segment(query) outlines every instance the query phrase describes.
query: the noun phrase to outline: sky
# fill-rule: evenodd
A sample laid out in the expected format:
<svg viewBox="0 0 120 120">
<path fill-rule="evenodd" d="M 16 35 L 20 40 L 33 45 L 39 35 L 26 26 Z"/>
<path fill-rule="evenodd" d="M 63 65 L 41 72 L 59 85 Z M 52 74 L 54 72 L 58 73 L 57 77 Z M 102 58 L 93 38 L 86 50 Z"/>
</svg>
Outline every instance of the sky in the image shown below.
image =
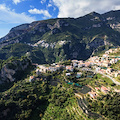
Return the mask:
<svg viewBox="0 0 120 120">
<path fill-rule="evenodd" d="M 101 14 L 107 12 L 111 10 L 119 10 L 120 8 L 120 0 L 0 0 L 0 38 L 4 36 L 8 33 L 10 29 L 21 24 L 28 23 L 30 23 L 34 21 L 49 19 L 54 18 L 72 17 L 76 18 L 84 15 L 94 11 L 99 13 Z"/>
</svg>

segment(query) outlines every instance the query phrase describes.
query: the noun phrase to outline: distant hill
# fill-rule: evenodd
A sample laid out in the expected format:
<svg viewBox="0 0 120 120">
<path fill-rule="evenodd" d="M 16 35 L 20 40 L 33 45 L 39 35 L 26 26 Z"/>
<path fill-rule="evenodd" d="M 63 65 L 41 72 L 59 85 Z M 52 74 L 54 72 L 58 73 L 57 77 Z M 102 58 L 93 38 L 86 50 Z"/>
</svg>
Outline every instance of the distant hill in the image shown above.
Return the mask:
<svg viewBox="0 0 120 120">
<path fill-rule="evenodd" d="M 120 12 L 119 10 L 117 11 L 112 11 L 102 14 L 101 14 L 94 12 L 88 14 L 82 17 L 76 18 L 62 18 L 50 19 L 41 21 L 37 21 L 33 22 L 30 24 L 25 24 L 12 28 L 8 34 L 4 37 L 0 39 L 0 59 L 6 59 L 10 57 L 11 56 L 16 56 L 20 57 L 25 54 L 29 53 L 29 57 L 31 58 L 33 62 L 42 64 L 43 63 L 51 63 L 57 61 L 68 59 L 79 59 L 85 60 L 87 59 L 96 52 L 104 50 L 112 46 L 119 46 L 120 44 Z"/>
</svg>

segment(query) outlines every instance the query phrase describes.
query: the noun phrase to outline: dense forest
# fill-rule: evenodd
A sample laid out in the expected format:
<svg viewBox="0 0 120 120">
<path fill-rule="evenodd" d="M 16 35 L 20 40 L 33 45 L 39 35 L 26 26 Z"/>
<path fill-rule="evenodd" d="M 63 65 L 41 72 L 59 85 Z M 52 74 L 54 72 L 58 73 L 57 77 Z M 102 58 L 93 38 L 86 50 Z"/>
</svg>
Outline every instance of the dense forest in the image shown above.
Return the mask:
<svg viewBox="0 0 120 120">
<path fill-rule="evenodd" d="M 59 85 L 55 87 L 53 86 L 48 85 L 48 82 L 50 78 L 50 76 L 48 76 L 46 82 L 44 82 L 44 79 L 46 78 L 42 78 L 42 77 L 36 81 L 30 83 L 24 80 L 25 81 L 20 81 L 14 84 L 9 90 L 2 93 L 0 93 L 0 119 L 9 120 L 25 120 L 23 119 L 32 120 L 39 120 L 43 117 L 47 119 L 51 118 L 54 119 L 61 117 L 59 118 L 63 119 L 68 119 L 72 118 L 64 111 L 65 107 L 71 104 L 73 104 L 72 101 L 76 101 L 75 100 L 72 88 L 68 90 Z M 44 116 L 45 113 L 44 113 L 49 105 L 51 105 L 58 110 L 53 113 L 46 116 L 46 115 Z"/>
</svg>

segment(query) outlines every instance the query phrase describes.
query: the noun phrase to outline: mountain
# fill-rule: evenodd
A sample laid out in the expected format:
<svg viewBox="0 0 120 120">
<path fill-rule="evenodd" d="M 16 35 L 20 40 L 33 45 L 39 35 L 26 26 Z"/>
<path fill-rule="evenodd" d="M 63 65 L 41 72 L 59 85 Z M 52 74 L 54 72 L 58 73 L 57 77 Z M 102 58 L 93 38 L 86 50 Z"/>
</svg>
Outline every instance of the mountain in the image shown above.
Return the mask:
<svg viewBox="0 0 120 120">
<path fill-rule="evenodd" d="M 103 14 L 95 13 L 97 12 L 92 12 L 82 17 L 76 18 L 60 18 L 44 20 L 40 21 L 36 21 L 29 24 L 23 24 L 19 26 L 12 28 L 8 34 L 4 37 L 0 39 L 0 59 L 6 59 L 12 56 L 16 56 L 20 57 L 26 54 L 27 55 L 31 58 L 34 63 L 40 63 L 38 64 L 46 63 L 50 63 L 67 59 L 79 59 L 85 60 L 87 59 L 96 52 L 104 50 L 114 46 L 119 46 L 120 44 L 120 12 L 119 10 L 117 11 L 111 11 Z"/>
</svg>

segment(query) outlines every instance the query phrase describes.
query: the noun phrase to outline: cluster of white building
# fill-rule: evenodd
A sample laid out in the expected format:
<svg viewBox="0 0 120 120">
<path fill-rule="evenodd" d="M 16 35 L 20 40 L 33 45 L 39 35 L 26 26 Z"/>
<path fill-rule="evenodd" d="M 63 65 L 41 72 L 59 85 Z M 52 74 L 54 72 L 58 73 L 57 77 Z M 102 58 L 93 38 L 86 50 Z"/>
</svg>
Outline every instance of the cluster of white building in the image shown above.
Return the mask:
<svg viewBox="0 0 120 120">
<path fill-rule="evenodd" d="M 91 62 L 95 65 L 103 67 L 108 67 L 112 65 L 113 64 L 117 63 L 119 59 L 120 58 L 115 58 L 109 59 L 109 58 L 108 54 L 105 54 L 101 57 L 95 56 L 90 58 L 89 61 Z"/>
<path fill-rule="evenodd" d="M 97 65 L 95 66 L 94 67 L 97 72 L 101 71 L 99 72 L 105 73 L 111 76 L 112 77 L 117 77 L 120 73 L 120 71 L 112 70 L 114 69 L 110 68 L 111 65 L 117 63 L 119 59 L 120 58 L 116 58 L 108 59 L 108 57 L 105 57 L 105 54 L 103 58 L 102 56 L 101 58 L 97 56 L 90 58 L 91 61 L 94 61 L 94 65 Z M 104 69 L 105 66 L 106 69 Z"/>
<path fill-rule="evenodd" d="M 37 71 L 45 73 L 46 72 L 51 71 L 49 72 L 54 72 L 61 69 L 65 67 L 64 65 L 60 65 L 56 64 L 57 65 L 49 66 L 41 65 L 37 65 L 38 68 L 35 70 Z"/>
<path fill-rule="evenodd" d="M 81 67 L 86 68 L 94 66 L 92 67 L 97 71 L 99 71 L 110 75 L 111 76 L 117 77 L 120 73 L 120 71 L 116 71 L 109 67 L 113 64 L 117 63 L 120 58 L 111 58 L 110 60 L 109 54 L 111 53 L 115 53 L 119 51 L 120 49 L 120 48 L 115 48 L 117 49 L 110 49 L 107 51 L 105 53 L 102 57 L 94 56 L 95 57 L 90 57 L 87 61 L 79 60 L 71 60 L 71 65 L 62 65 L 58 63 L 54 63 L 49 66 L 43 65 L 37 65 L 36 73 L 38 76 L 41 72 L 45 73 L 49 71 L 52 72 L 54 72 L 61 69 L 65 68 L 67 72 L 66 75 L 66 76 L 70 76 L 72 74 L 69 72 L 73 72 L 74 68 L 83 68 Z M 77 77 L 79 77 L 83 74 L 79 72 L 77 73 Z M 106 67 L 106 69 L 102 69 L 102 67 Z"/>
<path fill-rule="evenodd" d="M 80 68 L 85 67 L 89 67 L 95 64 L 93 63 L 95 62 L 85 61 L 85 62 L 81 60 L 80 61 L 76 60 L 72 60 L 72 63 L 73 67 L 77 67 Z"/>
<path fill-rule="evenodd" d="M 105 54 L 116 53 L 119 51 L 120 51 L 120 48 L 115 48 L 117 49 L 110 49 L 105 52 Z"/>
<path fill-rule="evenodd" d="M 54 72 L 61 69 L 65 67 L 64 65 L 60 65 L 53 63 L 54 64 L 50 64 L 52 65 L 50 66 L 43 65 L 33 64 L 34 65 L 37 67 L 36 71 L 36 75 L 40 75 L 41 73 L 45 73 L 49 71 L 52 72 Z M 35 80 L 35 76 L 30 76 L 29 81 L 30 82 L 34 81 Z"/>
<path fill-rule="evenodd" d="M 83 62 L 81 59 L 80 61 L 76 60 L 72 60 L 72 61 L 71 65 L 68 65 L 64 66 L 66 65 L 62 65 L 55 63 L 51 64 L 50 66 L 42 65 L 37 65 L 37 66 L 36 72 L 40 71 L 38 72 L 43 72 L 44 73 L 48 71 L 53 72 L 61 69 L 64 68 L 67 70 L 65 71 L 73 72 L 74 68 L 88 67 L 94 64 L 90 63 L 91 62 Z"/>
</svg>

